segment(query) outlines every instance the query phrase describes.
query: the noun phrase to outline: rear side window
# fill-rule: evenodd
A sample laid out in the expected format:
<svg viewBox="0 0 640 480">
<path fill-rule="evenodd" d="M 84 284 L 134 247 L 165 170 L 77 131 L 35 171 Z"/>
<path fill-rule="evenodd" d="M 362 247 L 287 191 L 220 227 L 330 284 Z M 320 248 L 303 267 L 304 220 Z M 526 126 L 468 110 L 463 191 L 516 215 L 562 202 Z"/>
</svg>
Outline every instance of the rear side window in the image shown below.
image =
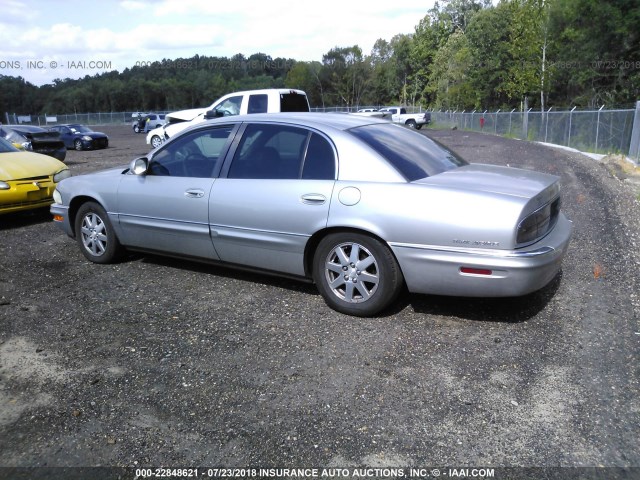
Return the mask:
<svg viewBox="0 0 640 480">
<path fill-rule="evenodd" d="M 412 181 L 431 176 L 468 164 L 467 162 L 429 138 L 419 133 L 402 126 L 383 123 L 354 128 L 349 131 L 374 149 L 399 171 L 408 181 Z"/>
<path fill-rule="evenodd" d="M 312 133 L 307 149 L 302 174 L 302 179 L 325 180 L 330 180 L 335 179 L 335 157 L 333 149 L 328 141 L 316 133 Z"/>
<path fill-rule="evenodd" d="M 280 94 L 280 112 L 309 112 L 309 106 L 307 98 L 305 94 L 299 94 L 295 92 L 290 92 L 288 93 Z"/>
<path fill-rule="evenodd" d="M 227 174 L 228 178 L 257 179 L 280 179 L 333 180 L 335 176 L 335 157 L 333 149 L 327 140 L 315 133 L 302 128 L 284 125 L 260 124 L 248 125 L 239 144 Z"/>
<path fill-rule="evenodd" d="M 266 113 L 268 110 L 268 94 L 257 94 L 255 95 L 250 95 L 248 103 L 248 114 L 259 113 Z"/>
</svg>

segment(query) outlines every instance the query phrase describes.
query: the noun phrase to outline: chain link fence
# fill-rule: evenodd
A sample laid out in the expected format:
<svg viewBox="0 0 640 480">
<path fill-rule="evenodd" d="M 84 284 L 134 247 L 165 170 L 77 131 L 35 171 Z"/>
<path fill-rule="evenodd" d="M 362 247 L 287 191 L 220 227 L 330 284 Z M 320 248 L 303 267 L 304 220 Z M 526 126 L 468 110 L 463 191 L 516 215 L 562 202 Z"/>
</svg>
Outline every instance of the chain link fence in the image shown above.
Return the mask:
<svg viewBox="0 0 640 480">
<path fill-rule="evenodd" d="M 436 126 L 483 132 L 529 140 L 555 144 L 574 148 L 582 151 L 602 154 L 615 153 L 624 154 L 640 165 L 640 100 L 634 109 L 605 110 L 604 107 L 597 110 L 579 110 L 575 108 L 563 111 L 551 109 L 545 112 L 535 111 L 478 111 L 467 112 L 449 111 L 432 111 L 432 123 Z M 59 115 L 40 115 L 36 116 L 9 114 L 5 114 L 6 123 L 11 124 L 25 123 L 33 125 L 48 126 L 67 123 L 77 123 L 89 125 L 104 125 L 131 124 L 136 120 L 138 112 L 79 113 Z M 378 109 L 382 106 L 354 106 L 342 107 L 311 108 L 312 111 L 327 112 L 356 112 L 361 109 Z M 425 111 L 419 106 L 407 106 L 407 112 L 414 113 Z"/>
<path fill-rule="evenodd" d="M 74 123 L 92 126 L 131 124 L 137 119 L 139 113 L 143 116 L 149 113 L 165 114 L 170 112 L 161 111 L 157 112 L 141 112 L 133 111 L 131 112 L 79 113 L 56 115 L 52 114 L 38 115 L 22 115 L 5 113 L 4 121 L 8 124 L 26 124 L 44 127 L 60 124 L 69 124 Z"/>
<path fill-rule="evenodd" d="M 499 110 L 494 112 L 486 111 L 459 112 L 455 111 L 432 111 L 432 121 L 435 125 L 494 134 L 570 147 L 581 151 L 604 154 L 617 153 L 626 155 L 638 164 L 640 159 L 640 101 L 634 109 L 605 110 L 603 107 L 598 110 L 578 110 L 554 111 L 553 108 L 544 112 L 528 110 L 523 112 L 514 110 L 505 112 Z"/>
</svg>

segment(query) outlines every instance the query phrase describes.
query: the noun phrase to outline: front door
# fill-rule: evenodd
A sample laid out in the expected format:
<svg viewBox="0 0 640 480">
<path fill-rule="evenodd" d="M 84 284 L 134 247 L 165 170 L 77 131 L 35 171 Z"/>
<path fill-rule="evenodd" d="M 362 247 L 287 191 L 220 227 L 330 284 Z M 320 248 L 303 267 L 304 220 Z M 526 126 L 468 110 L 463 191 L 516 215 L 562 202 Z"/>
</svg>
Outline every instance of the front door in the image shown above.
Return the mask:
<svg viewBox="0 0 640 480">
<path fill-rule="evenodd" d="M 123 244 L 148 250 L 154 250 L 210 259 L 218 259 L 210 237 L 208 208 L 211 190 L 220 167 L 219 163 L 227 150 L 233 126 L 203 128 L 180 137 L 169 143 L 151 158 L 147 173 L 142 175 L 124 175 L 118 190 L 118 216 Z"/>
</svg>

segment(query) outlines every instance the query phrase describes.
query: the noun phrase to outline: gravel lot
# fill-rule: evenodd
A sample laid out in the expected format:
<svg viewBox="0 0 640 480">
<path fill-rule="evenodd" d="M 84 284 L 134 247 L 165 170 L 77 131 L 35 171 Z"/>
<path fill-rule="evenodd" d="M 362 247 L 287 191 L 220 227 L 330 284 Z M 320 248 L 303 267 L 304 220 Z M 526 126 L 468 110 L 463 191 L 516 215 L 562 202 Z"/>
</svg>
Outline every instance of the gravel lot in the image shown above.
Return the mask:
<svg viewBox="0 0 640 480">
<path fill-rule="evenodd" d="M 350 318 L 327 308 L 313 285 L 152 256 L 135 255 L 118 264 L 101 266 L 86 262 L 75 242 L 63 235 L 45 212 L 0 217 L 0 466 L 304 467 L 519 466 L 531 467 L 580 466 L 633 467 L 625 478 L 640 476 L 639 354 L 640 334 L 640 204 L 635 193 L 599 163 L 581 155 L 536 144 L 467 132 L 422 130 L 472 161 L 512 165 L 562 176 L 565 214 L 574 221 L 574 236 L 560 276 L 542 291 L 517 299 L 469 299 L 405 294 L 394 310 L 374 319 Z M 143 135 L 135 135 L 129 126 L 95 128 L 109 134 L 111 147 L 104 151 L 68 153 L 67 163 L 75 174 L 122 164 L 148 151 Z"/>
</svg>

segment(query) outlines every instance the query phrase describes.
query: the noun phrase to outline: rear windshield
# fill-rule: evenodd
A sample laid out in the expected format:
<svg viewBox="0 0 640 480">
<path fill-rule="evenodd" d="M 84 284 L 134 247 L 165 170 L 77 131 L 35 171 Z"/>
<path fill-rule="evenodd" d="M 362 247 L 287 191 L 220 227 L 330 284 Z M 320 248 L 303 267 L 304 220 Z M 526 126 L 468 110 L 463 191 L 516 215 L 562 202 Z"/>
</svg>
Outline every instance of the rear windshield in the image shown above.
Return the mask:
<svg viewBox="0 0 640 480">
<path fill-rule="evenodd" d="M 282 94 L 280 96 L 280 112 L 309 112 L 309 106 L 306 95 L 300 94 L 293 92 Z"/>
<path fill-rule="evenodd" d="M 467 162 L 431 139 L 406 127 L 384 123 L 358 127 L 348 130 L 354 135 L 373 148 L 400 172 L 408 181 L 412 181 L 431 176 L 468 164 Z"/>
</svg>

